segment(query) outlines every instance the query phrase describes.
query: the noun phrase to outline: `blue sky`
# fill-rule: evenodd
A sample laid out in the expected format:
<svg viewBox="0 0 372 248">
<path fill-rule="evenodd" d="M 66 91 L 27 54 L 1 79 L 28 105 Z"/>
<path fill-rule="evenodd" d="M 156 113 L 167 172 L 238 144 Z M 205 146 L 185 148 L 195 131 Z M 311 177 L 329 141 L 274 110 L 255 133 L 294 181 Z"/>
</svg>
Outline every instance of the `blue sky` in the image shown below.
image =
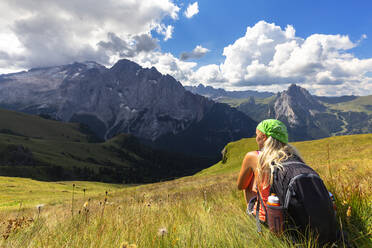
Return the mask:
<svg viewBox="0 0 372 248">
<path fill-rule="evenodd" d="M 97 0 L 39 0 L 37 5 L 31 3 L 27 0 L 2 0 L 0 4 L 0 74 L 44 66 L 52 66 L 87 60 L 94 60 L 108 67 L 112 66 L 118 59 L 125 58 L 132 60 L 145 67 L 155 66 L 162 73 L 172 75 L 184 85 L 198 85 L 199 83 L 232 90 L 264 90 L 276 92 L 286 89 L 291 83 L 295 83 L 319 95 L 372 94 L 372 1 L 366 0 L 345 1 L 245 0 L 228 1 L 214 0 L 189 1 L 171 0 L 109 0 L 105 1 Z M 189 17 L 184 13 L 190 8 Z"/>
<path fill-rule="evenodd" d="M 165 42 L 161 41 L 162 50 L 178 55 L 185 51 L 190 51 L 198 44 L 211 49 L 210 53 L 200 60 L 200 64 L 207 63 L 215 63 L 216 60 L 223 61 L 222 50 L 228 44 L 230 44 L 245 33 L 247 26 L 251 26 L 262 20 L 284 27 L 288 25 L 293 25 L 296 30 L 296 36 L 305 37 L 315 33 L 328 34 L 337 34 L 348 35 L 352 41 L 358 41 L 364 33 L 369 39 L 362 41 L 359 46 L 351 50 L 359 58 L 372 58 L 372 22 L 372 1 L 365 0 L 347 1 L 349 0 L 338 1 L 332 0 L 328 1 L 311 0 L 313 1 L 279 0 L 250 0 L 222 1 L 205 0 L 203 1 L 198 1 L 199 13 L 190 19 L 185 18 L 181 18 L 177 21 L 167 20 L 168 24 L 175 24 L 175 30 L 172 39 Z M 186 5 L 196 1 L 181 1 Z"/>
</svg>

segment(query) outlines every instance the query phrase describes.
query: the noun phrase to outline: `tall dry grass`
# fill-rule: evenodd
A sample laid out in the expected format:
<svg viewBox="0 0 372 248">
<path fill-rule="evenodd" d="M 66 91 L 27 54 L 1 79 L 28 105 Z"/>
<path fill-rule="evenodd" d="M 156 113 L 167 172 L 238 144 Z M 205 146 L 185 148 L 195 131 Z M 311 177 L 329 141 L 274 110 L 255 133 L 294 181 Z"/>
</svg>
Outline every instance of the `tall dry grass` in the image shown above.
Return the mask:
<svg viewBox="0 0 372 248">
<path fill-rule="evenodd" d="M 245 214 L 245 203 L 241 192 L 236 189 L 237 167 L 231 171 L 224 169 L 220 174 L 216 168 L 212 173 L 187 177 L 176 180 L 127 188 L 108 194 L 102 191 L 101 195 L 90 199 L 75 198 L 68 202 L 52 206 L 47 204 L 39 211 L 35 208 L 21 209 L 9 211 L 0 211 L 0 233 L 8 237 L 0 237 L 0 247 L 299 247 L 292 244 L 283 237 L 275 237 L 265 227 L 262 234 L 257 234 L 255 220 Z M 338 218 L 343 228 L 349 235 L 349 240 L 357 247 L 372 247 L 371 235 L 372 225 L 370 172 L 372 156 L 370 158 L 372 143 L 368 143 L 371 136 L 362 137 L 338 137 L 328 140 L 297 143 L 307 162 L 319 172 L 330 190 L 336 197 Z M 315 240 L 304 240 L 301 247 L 317 247 Z M 229 154 L 233 156 L 242 156 L 239 154 Z M 232 166 L 227 163 L 221 166 Z M 9 219 L 12 223 L 9 230 Z"/>
</svg>

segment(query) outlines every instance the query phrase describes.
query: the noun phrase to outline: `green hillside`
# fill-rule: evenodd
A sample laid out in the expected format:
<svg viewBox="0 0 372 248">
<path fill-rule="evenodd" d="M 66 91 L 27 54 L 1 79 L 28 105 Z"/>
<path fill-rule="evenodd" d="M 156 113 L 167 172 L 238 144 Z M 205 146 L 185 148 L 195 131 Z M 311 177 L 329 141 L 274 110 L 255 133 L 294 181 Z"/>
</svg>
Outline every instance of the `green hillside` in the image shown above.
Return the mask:
<svg viewBox="0 0 372 248">
<path fill-rule="evenodd" d="M 11 176 L 26 177 L 41 180 L 53 181 L 60 180 L 85 180 L 120 183 L 151 182 L 193 174 L 208 163 L 202 159 L 188 157 L 177 154 L 170 154 L 166 152 L 154 150 L 139 143 L 135 137 L 128 135 L 122 134 L 104 142 L 99 143 L 91 141 L 97 141 L 87 128 L 82 125 L 71 123 L 65 123 L 46 119 L 36 116 L 24 114 L 12 111 L 0 110 L 0 176 Z"/>
<path fill-rule="evenodd" d="M 353 100 L 334 104 L 325 103 L 325 105 L 331 109 L 346 112 L 364 112 L 370 115 L 372 114 L 372 95 L 368 96 L 361 96 Z"/>
<path fill-rule="evenodd" d="M 90 141 L 91 137 L 89 132 L 81 125 L 77 123 L 65 123 L 53 120 L 45 119 L 39 116 L 31 115 L 18 112 L 0 109 L 0 133 L 6 134 L 10 134 L 18 136 L 25 136 L 30 138 L 41 139 L 51 139 L 61 141 L 65 141 L 86 142 Z"/>
<path fill-rule="evenodd" d="M 262 234 L 257 233 L 254 219 L 245 214 L 245 204 L 242 193 L 236 189 L 236 180 L 242 158 L 247 151 L 256 149 L 254 139 L 244 139 L 227 145 L 225 164 L 219 163 L 195 175 L 164 182 L 121 188 L 115 185 L 76 182 L 75 196 L 72 200 L 72 187 L 70 182 L 55 182 L 51 183 L 31 181 L 27 179 L 0 177 L 0 207 L 0 219 L 4 220 L 0 225 L 0 247 L 23 247 L 26 241 L 28 247 L 221 247 L 300 247 L 291 243 L 284 237 L 275 237 L 265 227 Z M 334 137 L 320 140 L 293 143 L 300 151 L 308 164 L 316 169 L 336 198 L 337 216 L 343 228 L 349 235 L 349 239 L 355 247 L 372 247 L 372 217 L 372 190 L 370 182 L 372 165 L 372 134 Z M 20 202 L 25 201 L 26 195 L 30 205 L 44 203 L 45 205 L 40 212 L 34 207 L 20 206 Z M 310 240 L 302 240 L 302 247 L 319 247 Z M 81 190 L 86 187 L 92 193 L 88 201 Z M 102 192 L 105 187 L 108 191 L 107 196 Z"/>
<path fill-rule="evenodd" d="M 274 95 L 269 97 L 263 98 L 254 97 L 244 98 L 222 98 L 217 100 L 218 102 L 225 103 L 231 106 L 232 107 L 236 107 L 240 106 L 240 105 L 248 102 L 252 100 L 250 99 L 254 99 L 255 103 L 258 104 L 267 104 L 274 100 L 276 96 Z"/>
<path fill-rule="evenodd" d="M 372 172 L 369 170 L 372 169 L 372 134 L 363 134 L 359 135 L 352 135 L 332 137 L 318 140 L 290 143 L 297 148 L 307 163 L 322 173 L 328 173 L 328 163 L 331 165 L 331 170 L 338 170 L 341 168 L 346 168 L 372 177 Z M 221 161 L 214 165 L 198 173 L 198 175 L 202 175 L 219 174 L 239 170 L 243 159 L 245 155 L 248 151 L 256 150 L 257 146 L 254 138 L 250 138 L 246 139 L 242 139 L 238 141 L 230 143 L 226 146 L 226 157 L 225 162 Z"/>
</svg>

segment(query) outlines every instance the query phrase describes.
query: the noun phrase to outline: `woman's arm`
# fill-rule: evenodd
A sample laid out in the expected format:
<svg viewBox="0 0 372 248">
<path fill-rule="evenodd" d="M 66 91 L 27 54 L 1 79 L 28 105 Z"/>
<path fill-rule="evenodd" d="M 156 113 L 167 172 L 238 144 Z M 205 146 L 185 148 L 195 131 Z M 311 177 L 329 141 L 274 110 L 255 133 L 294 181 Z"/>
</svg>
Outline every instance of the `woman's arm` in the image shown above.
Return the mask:
<svg viewBox="0 0 372 248">
<path fill-rule="evenodd" d="M 253 171 L 256 169 L 257 159 L 257 152 L 250 152 L 245 155 L 245 156 L 243 160 L 241 169 L 238 177 L 237 184 L 239 190 L 247 189 L 251 184 L 254 175 Z"/>
</svg>

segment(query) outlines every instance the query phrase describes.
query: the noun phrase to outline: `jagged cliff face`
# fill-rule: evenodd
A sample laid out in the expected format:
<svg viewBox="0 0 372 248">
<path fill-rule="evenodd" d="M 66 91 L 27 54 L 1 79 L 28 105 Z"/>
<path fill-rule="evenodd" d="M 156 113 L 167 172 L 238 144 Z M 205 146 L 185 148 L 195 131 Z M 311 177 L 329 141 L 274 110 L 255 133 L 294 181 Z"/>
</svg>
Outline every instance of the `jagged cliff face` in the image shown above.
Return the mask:
<svg viewBox="0 0 372 248">
<path fill-rule="evenodd" d="M 190 154 L 194 153 L 197 147 L 203 156 L 203 148 L 209 155 L 218 153 L 226 143 L 244 137 L 249 137 L 253 135 L 256 123 L 246 115 L 229 107 L 225 108 L 217 107 L 216 103 L 204 97 L 185 90 L 181 84 L 169 75 L 163 75 L 154 68 L 149 69 L 143 68 L 137 64 L 128 60 L 120 60 L 113 67 L 109 69 L 94 62 L 78 63 L 55 67 L 34 69 L 16 74 L 0 75 L 0 106 L 19 111 L 35 114 L 47 114 L 58 120 L 85 123 L 101 138 L 108 139 L 119 133 L 129 133 L 144 140 L 148 140 L 164 148 L 171 147 L 180 147 L 179 151 L 189 150 Z M 181 148 L 178 143 L 186 143 Z M 195 148 L 186 150 L 186 146 Z"/>
<path fill-rule="evenodd" d="M 270 107 L 268 115 L 270 117 L 287 121 L 290 127 L 300 126 L 306 124 L 307 121 L 312 118 L 315 114 L 325 110 L 325 107 L 317 100 L 305 89 L 300 87 L 293 84 L 285 91 L 278 93 L 271 107 Z"/>
<path fill-rule="evenodd" d="M 295 141 L 322 138 L 330 136 L 331 132 L 339 131 L 342 121 L 338 120 L 336 116 L 326 112 L 326 107 L 319 102 L 316 97 L 313 96 L 305 89 L 293 84 L 285 91 L 276 94 L 276 96 L 267 104 L 257 104 L 253 101 L 249 101 L 239 106 L 238 109 L 250 116 L 258 122 L 264 119 L 269 118 L 279 119 L 287 125 L 289 134 L 289 138 L 291 141 Z"/>
<path fill-rule="evenodd" d="M 127 60 L 121 60 L 109 69 L 93 62 L 85 63 L 76 63 L 71 65 L 31 70 L 27 72 L 4 76 L 0 85 L 0 100 L 3 105 L 10 105 L 13 109 L 33 113 L 45 113 L 64 121 L 88 122 L 102 138 L 109 138 L 120 132 L 131 133 L 139 137 L 154 140 L 167 132 L 176 133 L 185 129 L 193 122 L 201 120 L 205 112 L 210 108 L 213 103 L 202 97 L 194 95 L 184 89 L 180 83 L 170 76 L 160 74 L 155 68 L 145 69 L 134 63 Z"/>
<path fill-rule="evenodd" d="M 327 109 L 305 89 L 293 84 L 285 91 L 278 93 L 274 101 L 269 106 L 268 117 L 278 119 L 284 122 L 288 128 L 291 140 L 301 140 L 321 138 L 329 136 L 328 132 L 321 124 L 316 116 Z"/>
</svg>

